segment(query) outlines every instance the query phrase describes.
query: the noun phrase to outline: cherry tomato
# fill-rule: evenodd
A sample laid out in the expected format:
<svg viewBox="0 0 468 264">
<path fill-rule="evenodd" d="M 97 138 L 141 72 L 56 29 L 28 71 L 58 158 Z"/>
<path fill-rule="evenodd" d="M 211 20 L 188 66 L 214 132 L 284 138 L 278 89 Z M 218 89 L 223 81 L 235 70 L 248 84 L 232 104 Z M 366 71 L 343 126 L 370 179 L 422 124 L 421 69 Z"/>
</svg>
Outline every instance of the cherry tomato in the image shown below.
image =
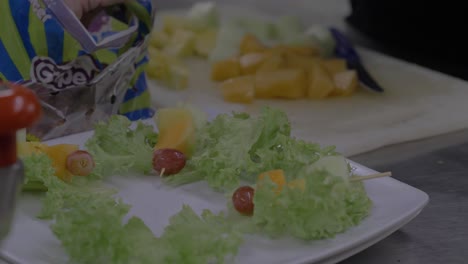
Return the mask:
<svg viewBox="0 0 468 264">
<path fill-rule="evenodd" d="M 0 144 L 1 148 L 0 155 L 0 167 L 5 167 L 15 163 L 17 161 L 16 148 L 16 132 L 21 129 L 29 127 L 41 117 L 42 109 L 39 100 L 33 91 L 25 87 L 10 83 L 0 81 Z"/>
<path fill-rule="evenodd" d="M 171 175 L 179 173 L 185 166 L 186 162 L 186 158 L 184 154 L 178 150 L 172 149 L 159 149 L 154 152 L 153 159 L 153 167 L 156 172 L 160 174 L 167 175 Z"/>
<path fill-rule="evenodd" d="M 255 192 L 253 188 L 249 186 L 242 186 L 244 187 L 239 187 L 234 193 L 232 197 L 232 201 L 235 209 L 240 213 L 244 215 L 253 215 L 254 207 L 253 199 L 254 197 L 254 192 Z"/>
<path fill-rule="evenodd" d="M 95 166 L 95 163 L 92 156 L 86 151 L 82 150 L 78 150 L 70 154 L 67 158 L 66 165 L 69 172 L 76 176 L 88 176 L 93 170 Z"/>
</svg>

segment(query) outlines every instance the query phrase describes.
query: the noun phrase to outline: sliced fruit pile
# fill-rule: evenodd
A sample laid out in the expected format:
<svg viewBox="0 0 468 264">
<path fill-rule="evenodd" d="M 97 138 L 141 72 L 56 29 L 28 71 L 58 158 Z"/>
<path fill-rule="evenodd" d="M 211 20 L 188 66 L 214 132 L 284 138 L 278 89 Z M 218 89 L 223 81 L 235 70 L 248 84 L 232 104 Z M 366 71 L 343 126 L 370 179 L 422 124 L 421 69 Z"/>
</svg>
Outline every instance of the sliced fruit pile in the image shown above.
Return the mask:
<svg viewBox="0 0 468 264">
<path fill-rule="evenodd" d="M 162 29 L 153 31 L 150 40 L 149 54 L 150 60 L 147 70 L 148 76 L 161 82 L 168 87 L 174 89 L 183 89 L 187 87 L 189 74 L 187 67 L 183 64 L 182 59 L 193 56 L 207 58 L 216 45 L 217 28 L 218 22 L 217 12 L 214 3 L 203 2 L 201 3 L 196 3 L 188 13 L 184 16 L 168 15 L 163 17 L 162 25 Z"/>
<path fill-rule="evenodd" d="M 311 45 L 283 45 L 267 46 L 253 35 L 248 34 L 242 39 L 239 49 L 239 55 L 216 62 L 212 67 L 211 80 L 221 82 L 220 87 L 225 101 L 240 103 L 250 103 L 256 98 L 265 99 L 269 98 L 300 99 L 304 98 L 315 99 L 321 99 L 338 96 L 351 96 L 359 86 L 356 71 L 347 69 L 346 61 L 338 58 L 325 58 L 321 57 L 319 49 Z"/>
</svg>

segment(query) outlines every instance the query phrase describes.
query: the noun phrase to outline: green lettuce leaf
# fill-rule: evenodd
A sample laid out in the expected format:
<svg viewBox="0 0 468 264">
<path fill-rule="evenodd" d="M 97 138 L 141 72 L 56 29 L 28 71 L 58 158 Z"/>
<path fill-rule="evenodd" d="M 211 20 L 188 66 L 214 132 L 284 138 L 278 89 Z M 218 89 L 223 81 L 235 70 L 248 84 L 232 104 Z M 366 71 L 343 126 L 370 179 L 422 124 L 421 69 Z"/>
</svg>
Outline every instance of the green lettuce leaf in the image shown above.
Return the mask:
<svg viewBox="0 0 468 264">
<path fill-rule="evenodd" d="M 285 188 L 278 194 L 274 192 L 276 185 L 267 179 L 265 184 L 256 189 L 254 197 L 255 210 L 252 220 L 261 232 L 275 238 L 284 235 L 289 235 L 306 240 L 312 240 L 330 238 L 356 225 L 369 214 L 372 204 L 366 193 L 362 183 L 356 182 L 350 182 L 342 177 L 332 176 L 325 170 L 309 170 L 305 167 L 298 178 L 305 180 L 304 191 L 300 187 L 290 188 Z"/>
<path fill-rule="evenodd" d="M 25 177 L 24 184 L 22 188 L 23 191 L 35 191 L 42 192 L 47 191 L 46 185 L 52 181 L 54 181 L 55 175 L 55 171 L 52 166 L 52 162 L 49 157 L 45 154 L 35 154 L 20 158 L 23 162 Z"/>
<path fill-rule="evenodd" d="M 157 139 L 157 135 L 152 126 L 138 122 L 135 129 L 130 129 L 131 121 L 123 116 L 115 115 L 110 118 L 108 122 L 101 122 L 96 125 L 94 135 L 86 143 L 87 150 L 92 154 L 96 164 L 95 175 L 99 177 L 104 177 L 112 175 L 123 174 L 132 171 L 140 173 L 147 174 L 152 170 L 152 165 L 153 147 Z"/>
<path fill-rule="evenodd" d="M 218 116 L 197 133 L 196 151 L 185 167 L 179 174 L 166 178 L 166 182 L 173 185 L 180 185 L 205 179 L 211 187 L 220 191 L 230 191 L 238 186 L 241 180 L 245 180 L 251 183 L 255 182 L 260 173 L 274 169 L 283 169 L 292 175 L 305 166 L 314 162 L 324 155 L 331 155 L 335 154 L 333 147 L 321 148 L 318 144 L 308 143 L 290 137 L 291 130 L 289 121 L 285 113 L 279 110 L 265 107 L 259 116 L 253 117 L 245 113 L 224 114 Z"/>
<path fill-rule="evenodd" d="M 232 225 L 227 222 L 223 214 L 216 215 L 208 210 L 204 210 L 200 217 L 188 206 L 184 205 L 181 211 L 170 219 L 170 224 L 165 228 L 165 232 L 160 238 L 160 242 L 161 246 L 159 254 L 162 258 L 158 261 L 154 261 L 154 263 L 185 263 L 189 264 L 224 263 L 231 258 L 236 256 L 239 247 L 243 241 L 242 236 L 239 232 L 235 231 Z"/>
</svg>

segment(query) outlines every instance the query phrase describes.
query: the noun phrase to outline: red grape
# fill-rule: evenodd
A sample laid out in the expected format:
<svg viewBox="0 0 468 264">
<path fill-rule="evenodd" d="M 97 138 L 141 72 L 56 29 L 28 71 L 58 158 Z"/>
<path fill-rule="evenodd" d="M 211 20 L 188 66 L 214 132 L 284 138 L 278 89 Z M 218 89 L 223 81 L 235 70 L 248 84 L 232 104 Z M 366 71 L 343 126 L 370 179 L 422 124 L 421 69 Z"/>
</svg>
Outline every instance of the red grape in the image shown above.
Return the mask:
<svg viewBox="0 0 468 264">
<path fill-rule="evenodd" d="M 178 150 L 172 149 L 159 149 L 154 152 L 153 159 L 153 167 L 156 172 L 165 175 L 169 175 L 176 174 L 182 170 L 185 166 L 186 162 L 186 158 L 184 154 Z"/>
<path fill-rule="evenodd" d="M 239 213 L 246 215 L 253 215 L 254 207 L 253 199 L 254 197 L 254 190 L 252 187 L 248 186 L 242 186 L 244 187 L 239 187 L 234 193 L 232 197 L 232 201 L 235 208 Z"/>
<path fill-rule="evenodd" d="M 82 150 L 78 150 L 68 155 L 66 162 L 67 170 L 71 173 L 76 176 L 88 176 L 93 170 L 95 166 L 95 163 L 91 154 L 86 151 Z"/>
</svg>

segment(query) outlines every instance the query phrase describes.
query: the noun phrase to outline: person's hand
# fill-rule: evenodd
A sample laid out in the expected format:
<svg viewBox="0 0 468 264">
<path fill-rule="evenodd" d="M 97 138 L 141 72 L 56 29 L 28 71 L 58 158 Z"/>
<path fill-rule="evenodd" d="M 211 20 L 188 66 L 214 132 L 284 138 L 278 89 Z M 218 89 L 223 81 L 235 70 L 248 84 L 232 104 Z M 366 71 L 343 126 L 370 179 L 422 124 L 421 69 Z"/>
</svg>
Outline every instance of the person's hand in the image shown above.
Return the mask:
<svg viewBox="0 0 468 264">
<path fill-rule="evenodd" d="M 88 13 L 90 13 L 95 10 L 102 7 L 105 7 L 124 2 L 128 0 L 64 0 L 64 1 L 70 9 L 74 12 L 76 16 L 80 19 L 85 15 Z"/>
</svg>

